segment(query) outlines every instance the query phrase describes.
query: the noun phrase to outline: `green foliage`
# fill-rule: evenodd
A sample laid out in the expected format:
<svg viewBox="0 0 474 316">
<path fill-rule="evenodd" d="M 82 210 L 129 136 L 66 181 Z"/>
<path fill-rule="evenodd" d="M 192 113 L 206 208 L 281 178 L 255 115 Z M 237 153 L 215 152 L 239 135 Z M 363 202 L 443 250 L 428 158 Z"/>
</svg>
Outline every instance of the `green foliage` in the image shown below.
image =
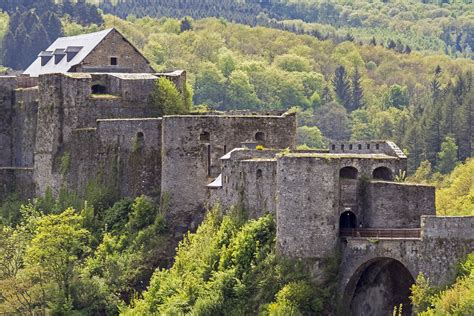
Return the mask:
<svg viewBox="0 0 474 316">
<path fill-rule="evenodd" d="M 308 315 L 321 313 L 323 309 L 322 302 L 314 296 L 314 289 L 311 285 L 304 281 L 298 281 L 294 282 L 291 282 L 285 285 L 276 295 L 276 302 L 269 305 L 268 309 L 269 315 Z"/>
<path fill-rule="evenodd" d="M 474 159 L 473 158 L 467 160 L 465 164 L 457 166 L 450 175 L 437 184 L 438 188 L 436 196 L 436 205 L 438 214 L 443 215 L 450 215 L 454 216 L 458 215 L 474 215 L 474 180 L 472 176 L 474 173 Z"/>
<path fill-rule="evenodd" d="M 416 284 L 412 286 L 412 294 L 411 298 L 415 312 L 417 312 L 421 315 L 429 316 L 440 315 L 470 315 L 474 309 L 474 253 L 471 253 L 463 264 L 463 272 L 449 288 L 442 290 L 431 288 L 428 281 L 422 275 L 418 276 Z"/>
<path fill-rule="evenodd" d="M 397 84 L 395 84 L 391 86 L 390 87 L 385 97 L 385 101 L 384 102 L 386 107 L 394 107 L 401 108 L 409 105 L 409 97 L 408 93 L 407 88 L 406 86 L 401 86 Z"/>
<path fill-rule="evenodd" d="M 307 126 L 297 127 L 297 140 L 298 144 L 305 145 L 306 145 L 311 148 L 317 148 L 321 149 L 326 147 L 326 143 L 322 134 L 318 127 L 315 126 L 311 127 Z"/>
<path fill-rule="evenodd" d="M 152 102 L 155 107 L 159 110 L 162 115 L 168 115 L 185 114 L 189 112 L 191 108 L 189 103 L 190 97 L 190 92 L 184 92 L 189 95 L 183 97 L 174 84 L 166 78 L 162 77 L 156 80 L 155 89 L 152 95 Z"/>
<path fill-rule="evenodd" d="M 3 225 L 14 226 L 21 220 L 21 215 L 19 211 L 22 204 L 22 202 L 18 195 L 19 194 L 9 194 L 3 201 L 0 207 L 0 226 Z"/>
<path fill-rule="evenodd" d="M 455 167 L 457 163 L 457 158 L 458 146 L 457 146 L 454 138 L 447 136 L 441 146 L 441 151 L 437 154 L 438 160 L 437 169 L 440 173 L 445 174 L 450 173 Z"/>
<path fill-rule="evenodd" d="M 225 315 L 246 314 L 254 314 L 265 309 L 279 291 L 284 288 L 280 300 L 291 301 L 294 307 L 305 311 L 317 306 L 310 285 L 305 282 L 305 276 L 295 265 L 278 260 L 274 253 L 275 225 L 272 217 L 268 215 L 256 220 L 247 221 L 240 209 L 234 209 L 227 215 L 222 215 L 217 208 L 209 212 L 205 220 L 194 234 L 188 234 L 179 246 L 173 267 L 167 270 L 157 270 L 152 277 L 149 287 L 142 299 L 135 300 L 130 308 L 123 311 L 123 315 L 148 314 L 180 314 L 184 313 Z"/>
</svg>

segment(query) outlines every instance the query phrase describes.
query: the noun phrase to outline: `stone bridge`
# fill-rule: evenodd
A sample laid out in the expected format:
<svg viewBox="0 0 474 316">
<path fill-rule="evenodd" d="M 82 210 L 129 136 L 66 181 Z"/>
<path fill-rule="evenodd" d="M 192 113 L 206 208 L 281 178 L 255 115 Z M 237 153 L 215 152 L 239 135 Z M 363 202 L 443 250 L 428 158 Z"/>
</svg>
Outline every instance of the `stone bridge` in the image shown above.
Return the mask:
<svg viewBox="0 0 474 316">
<path fill-rule="evenodd" d="M 458 263 L 464 259 L 466 255 L 474 250 L 474 217 L 445 217 L 423 216 L 421 222 L 420 237 L 357 237 L 357 233 L 348 237 L 346 232 L 341 238 L 341 261 L 339 277 L 339 294 L 338 315 L 392 315 L 394 306 L 403 305 L 403 315 L 411 315 L 410 292 L 410 287 L 414 282 L 418 274 L 423 273 L 434 286 L 443 286 L 455 280 Z"/>
</svg>

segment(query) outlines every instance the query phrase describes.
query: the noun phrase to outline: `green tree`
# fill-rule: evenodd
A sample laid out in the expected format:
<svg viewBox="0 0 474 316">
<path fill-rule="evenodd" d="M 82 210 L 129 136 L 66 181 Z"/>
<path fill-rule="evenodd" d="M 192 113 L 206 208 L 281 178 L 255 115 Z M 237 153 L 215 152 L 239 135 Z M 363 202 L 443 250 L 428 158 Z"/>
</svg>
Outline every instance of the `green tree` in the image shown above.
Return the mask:
<svg viewBox="0 0 474 316">
<path fill-rule="evenodd" d="M 190 105 L 185 102 L 184 98 L 173 83 L 166 78 L 162 77 L 156 81 L 154 90 L 152 96 L 152 101 L 153 105 L 157 108 L 162 115 L 169 115 L 186 114 L 191 110 Z"/>
<path fill-rule="evenodd" d="M 447 174 L 451 172 L 455 167 L 458 161 L 457 156 L 458 146 L 457 146 L 454 138 L 447 136 L 441 145 L 441 151 L 437 155 L 438 161 L 437 159 L 437 164 L 436 168 L 439 172 L 443 174 Z"/>
<path fill-rule="evenodd" d="M 351 95 L 351 88 L 347 73 L 343 66 L 338 66 L 335 71 L 335 75 L 332 81 L 333 88 L 336 95 L 337 99 L 340 103 L 342 105 L 348 110 L 351 108 L 351 104 L 352 100 Z"/>
<path fill-rule="evenodd" d="M 48 215 L 38 220 L 36 230 L 31 242 L 26 250 L 25 259 L 29 269 L 36 279 L 45 286 L 43 290 L 52 292 L 48 293 L 48 303 L 53 307 L 53 311 L 61 313 L 67 312 L 72 309 L 72 293 L 73 281 L 75 270 L 78 266 L 81 259 L 89 250 L 88 246 L 90 233 L 82 227 L 82 217 L 76 214 L 73 209 L 69 209 L 58 215 Z"/>
<path fill-rule="evenodd" d="M 406 86 L 401 86 L 397 84 L 391 85 L 385 97 L 385 102 L 384 102 L 386 107 L 395 107 L 399 108 L 406 107 L 409 103 L 409 97 L 408 93 L 407 88 Z"/>
<path fill-rule="evenodd" d="M 325 143 L 323 135 L 319 129 L 319 128 L 315 126 L 311 127 L 307 126 L 302 126 L 297 128 L 297 140 L 299 145 L 306 145 L 312 148 L 317 148 L 321 149 L 326 147 L 326 143 Z"/>
<path fill-rule="evenodd" d="M 180 33 L 191 30 L 193 29 L 192 23 L 193 21 L 191 17 L 186 17 L 181 20 L 180 29 Z"/>
<path fill-rule="evenodd" d="M 235 70 L 230 76 L 228 85 L 227 90 L 227 96 L 226 100 L 228 104 L 225 104 L 225 108 L 230 107 L 238 109 L 254 109 L 259 107 L 259 101 L 256 94 L 254 86 L 251 83 L 247 74 L 240 70 Z"/>
<path fill-rule="evenodd" d="M 364 94 L 362 86 L 362 78 L 358 68 L 356 68 L 352 76 L 352 96 L 351 100 L 352 102 L 349 111 L 353 111 L 358 109 L 364 106 Z"/>
</svg>

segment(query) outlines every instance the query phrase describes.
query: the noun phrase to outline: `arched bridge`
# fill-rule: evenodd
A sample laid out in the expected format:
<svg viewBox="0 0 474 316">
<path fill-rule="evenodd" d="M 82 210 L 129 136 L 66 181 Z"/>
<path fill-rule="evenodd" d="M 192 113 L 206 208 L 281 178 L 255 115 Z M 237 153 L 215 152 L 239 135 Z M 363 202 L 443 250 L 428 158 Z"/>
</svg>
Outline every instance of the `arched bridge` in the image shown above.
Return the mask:
<svg viewBox="0 0 474 316">
<path fill-rule="evenodd" d="M 403 315 L 411 315 L 410 288 L 419 273 L 423 273 L 433 285 L 444 285 L 453 281 L 455 277 L 457 264 L 469 253 L 474 251 L 474 217 L 446 217 L 424 216 L 422 220 L 421 229 L 367 229 L 341 230 L 341 249 L 342 255 L 340 268 L 339 289 L 339 315 L 392 315 L 394 307 L 403 304 Z"/>
</svg>

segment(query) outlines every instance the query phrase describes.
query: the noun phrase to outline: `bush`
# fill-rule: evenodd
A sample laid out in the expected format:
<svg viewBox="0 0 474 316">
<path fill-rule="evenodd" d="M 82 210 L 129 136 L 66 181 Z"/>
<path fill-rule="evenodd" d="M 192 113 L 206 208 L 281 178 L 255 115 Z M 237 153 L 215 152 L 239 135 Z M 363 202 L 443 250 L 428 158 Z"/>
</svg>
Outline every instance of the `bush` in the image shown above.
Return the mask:
<svg viewBox="0 0 474 316">
<path fill-rule="evenodd" d="M 156 79 L 155 88 L 152 95 L 152 102 L 154 106 L 158 109 L 161 115 L 170 115 L 185 114 L 189 112 L 191 108 L 191 104 L 192 94 L 191 90 L 187 86 L 185 89 L 184 98 L 173 83 L 166 78 L 162 77 L 157 80 Z"/>
</svg>

